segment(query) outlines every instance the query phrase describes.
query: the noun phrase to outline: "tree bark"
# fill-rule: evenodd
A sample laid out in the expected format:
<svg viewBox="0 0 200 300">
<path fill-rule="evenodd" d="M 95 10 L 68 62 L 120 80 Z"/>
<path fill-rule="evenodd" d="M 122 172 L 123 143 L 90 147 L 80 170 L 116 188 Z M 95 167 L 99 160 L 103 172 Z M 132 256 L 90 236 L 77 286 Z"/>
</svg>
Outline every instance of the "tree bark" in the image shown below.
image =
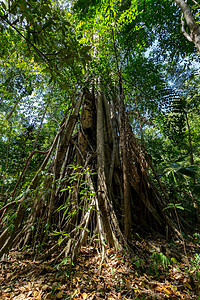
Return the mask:
<svg viewBox="0 0 200 300">
<path fill-rule="evenodd" d="M 105 163 L 104 142 L 104 132 L 103 111 L 103 103 L 102 105 L 103 96 L 98 94 L 97 99 L 97 165 L 98 181 L 97 185 L 98 195 L 98 200 L 99 208 L 101 213 L 101 217 L 103 221 L 104 230 L 106 233 L 108 241 L 111 246 L 115 246 L 115 242 L 113 234 L 108 218 L 108 205 L 107 200 L 108 194 L 106 182 L 105 171 Z"/>
<path fill-rule="evenodd" d="M 123 179 L 124 187 L 124 232 L 126 237 L 129 238 L 131 237 L 132 222 L 131 207 L 131 195 L 129 179 L 129 167 L 130 161 L 128 161 L 128 153 L 126 153 L 130 150 L 128 148 L 127 137 L 128 139 L 127 130 L 127 121 L 125 117 L 125 111 L 123 111 L 121 121 L 121 138 L 122 160 Z"/>
<path fill-rule="evenodd" d="M 121 150 L 122 162 L 123 182 L 123 186 L 124 214 L 124 233 L 127 239 L 131 237 L 132 222 L 131 205 L 131 190 L 130 186 L 129 179 L 130 174 L 129 169 L 131 159 L 129 159 L 129 154 L 128 139 L 130 138 L 128 130 L 128 123 L 129 121 L 125 110 L 124 99 L 123 86 L 121 76 L 120 72 L 119 75 L 119 101 L 118 101 L 120 117 L 120 142 Z"/>
</svg>

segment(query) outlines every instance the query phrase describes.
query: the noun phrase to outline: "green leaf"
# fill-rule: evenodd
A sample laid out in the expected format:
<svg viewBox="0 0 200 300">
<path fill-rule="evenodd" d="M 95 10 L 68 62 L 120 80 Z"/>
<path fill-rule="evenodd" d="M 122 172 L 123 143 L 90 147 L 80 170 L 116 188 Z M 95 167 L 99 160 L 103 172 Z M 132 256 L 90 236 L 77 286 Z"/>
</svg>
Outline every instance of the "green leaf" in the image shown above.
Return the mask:
<svg viewBox="0 0 200 300">
<path fill-rule="evenodd" d="M 198 170 L 197 166 L 192 166 L 188 167 L 181 167 L 181 168 L 177 170 L 177 172 L 189 177 L 194 178 L 196 177 Z"/>
<path fill-rule="evenodd" d="M 44 17 L 49 11 L 50 13 L 50 7 L 48 5 L 44 5 L 41 10 L 41 11 Z"/>
<path fill-rule="evenodd" d="M 1 4 L 5 11 L 7 8 L 4 2 L 2 1 L 1 0 Z"/>
<path fill-rule="evenodd" d="M 58 241 L 58 245 L 60 246 L 63 240 L 63 239 L 62 235 L 61 235 Z"/>
<path fill-rule="evenodd" d="M 198 195 L 200 195 L 200 184 L 196 184 L 198 185 L 195 185 L 193 189 L 195 194 Z"/>
<path fill-rule="evenodd" d="M 185 208 L 180 204 L 182 203 L 173 204 L 175 203 L 169 203 L 167 207 L 163 209 L 163 211 L 167 209 L 174 208 L 184 210 Z"/>
</svg>

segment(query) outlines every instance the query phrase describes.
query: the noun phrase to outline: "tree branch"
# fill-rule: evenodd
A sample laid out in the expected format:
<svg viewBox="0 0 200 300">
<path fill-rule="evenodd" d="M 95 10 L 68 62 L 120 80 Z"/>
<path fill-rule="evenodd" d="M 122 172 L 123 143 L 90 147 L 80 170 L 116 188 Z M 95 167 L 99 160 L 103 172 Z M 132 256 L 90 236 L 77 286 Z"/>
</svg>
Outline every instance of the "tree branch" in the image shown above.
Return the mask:
<svg viewBox="0 0 200 300">
<path fill-rule="evenodd" d="M 190 30 L 190 35 L 185 31 L 184 24 L 182 20 L 182 32 L 183 34 L 188 40 L 193 42 L 198 52 L 200 53 L 200 27 L 196 22 L 194 17 L 190 10 L 189 6 L 187 4 L 184 0 L 175 0 L 175 2 L 180 8 L 182 12 L 186 22 Z"/>
<path fill-rule="evenodd" d="M 182 32 L 183 34 L 189 42 L 193 42 L 191 36 L 186 32 L 185 27 L 184 16 L 182 12 L 181 24 L 182 22 Z"/>
<path fill-rule="evenodd" d="M 197 1 L 193 0 L 192 0 L 199 8 L 200 6 L 199 2 L 198 4 Z"/>
</svg>

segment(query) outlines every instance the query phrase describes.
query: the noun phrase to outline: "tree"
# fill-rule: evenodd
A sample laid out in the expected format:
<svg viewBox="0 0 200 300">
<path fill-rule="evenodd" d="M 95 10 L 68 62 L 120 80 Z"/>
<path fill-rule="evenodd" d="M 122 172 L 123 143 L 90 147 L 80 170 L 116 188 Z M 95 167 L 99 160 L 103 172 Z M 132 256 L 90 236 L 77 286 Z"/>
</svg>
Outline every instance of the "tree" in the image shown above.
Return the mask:
<svg viewBox="0 0 200 300">
<path fill-rule="evenodd" d="M 51 85 L 52 91 L 49 106 L 55 103 L 56 88 L 60 98 L 65 91 L 67 106 L 61 100 L 58 107 L 59 128 L 49 148 L 44 151 L 45 158 L 29 182 L 21 186 L 21 192 L 16 199 L 13 193 L 11 199 L 0 208 L 4 218 L 2 227 L 0 257 L 12 247 L 21 247 L 31 243 L 36 251 L 38 245 L 47 241 L 49 234 L 60 237 L 48 252 L 43 254 L 43 258 L 49 256 L 62 244 L 61 256 L 65 253 L 73 261 L 77 258 L 81 245 L 85 242 L 88 234 L 97 241 L 104 258 L 105 252 L 105 242 L 116 249 L 127 246 L 136 228 L 140 227 L 140 231 L 156 230 L 164 234 L 167 226 L 169 233 L 179 235 L 173 213 L 164 209 L 169 201 L 168 196 L 152 164 L 150 157 L 134 133 L 131 125 L 131 111 L 133 107 L 148 107 L 149 112 L 155 112 L 163 100 L 154 90 L 158 87 L 167 95 L 167 84 L 163 79 L 161 67 L 145 59 L 145 52 L 149 45 L 148 34 L 144 36 L 142 47 L 136 42 L 131 52 L 127 47 L 127 30 L 131 26 L 130 34 L 142 30 L 142 25 L 136 21 L 140 13 L 136 1 L 123 3 L 111 1 L 95 2 L 93 6 L 86 6 L 86 14 L 82 20 L 82 11 L 85 6 L 81 1 L 77 1 L 70 13 L 62 7 L 50 1 L 43 3 L 36 1 L 12 1 L 2 6 L 0 19 L 4 25 L 2 36 L 8 35 L 11 41 L 8 47 L 12 47 L 13 39 L 18 47 L 13 47 L 12 56 L 19 54 L 25 59 L 33 59 L 40 69 L 39 74 L 45 82 Z M 134 64 L 138 69 L 141 62 L 149 71 L 152 65 L 155 70 L 154 75 L 144 77 L 151 81 L 149 90 L 142 75 L 137 81 L 131 69 Z M 3 49 L 2 60 L 8 55 L 7 49 Z M 27 156 L 26 167 L 32 157 L 32 153 Z M 157 186 L 151 181 L 150 172 L 153 176 Z M 148 90 L 151 91 L 152 96 L 148 97 Z"/>
</svg>

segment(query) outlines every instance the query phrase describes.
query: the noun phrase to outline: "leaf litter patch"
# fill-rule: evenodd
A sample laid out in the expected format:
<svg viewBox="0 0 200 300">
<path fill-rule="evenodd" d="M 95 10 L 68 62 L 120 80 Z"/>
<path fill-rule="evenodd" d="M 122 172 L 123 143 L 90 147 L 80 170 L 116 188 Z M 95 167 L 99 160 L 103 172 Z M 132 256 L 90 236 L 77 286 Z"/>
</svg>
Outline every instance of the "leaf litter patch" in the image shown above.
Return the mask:
<svg viewBox="0 0 200 300">
<path fill-rule="evenodd" d="M 60 264 L 61 260 L 55 264 L 55 259 L 58 253 L 50 260 L 44 262 L 40 261 L 34 261 L 30 252 L 20 252 L 14 251 L 10 252 L 7 260 L 0 261 L 0 300 L 27 300 L 36 299 L 40 300 L 51 299 L 86 299 L 90 300 L 97 299 L 105 299 L 109 300 L 116 299 L 189 299 L 195 299 L 200 300 L 200 270 L 198 271 L 198 265 L 192 264 L 195 253 L 200 253 L 200 245 L 189 242 L 186 243 L 188 257 L 184 257 L 181 243 L 166 244 L 166 241 L 159 239 L 153 242 L 147 239 L 135 242 L 134 249 L 136 250 L 131 254 L 126 251 L 123 253 L 116 253 L 110 248 L 106 248 L 106 258 L 102 264 L 101 254 L 97 253 L 96 249 L 88 245 L 82 247 L 80 255 L 75 265 L 71 267 L 69 263 Z"/>
</svg>

